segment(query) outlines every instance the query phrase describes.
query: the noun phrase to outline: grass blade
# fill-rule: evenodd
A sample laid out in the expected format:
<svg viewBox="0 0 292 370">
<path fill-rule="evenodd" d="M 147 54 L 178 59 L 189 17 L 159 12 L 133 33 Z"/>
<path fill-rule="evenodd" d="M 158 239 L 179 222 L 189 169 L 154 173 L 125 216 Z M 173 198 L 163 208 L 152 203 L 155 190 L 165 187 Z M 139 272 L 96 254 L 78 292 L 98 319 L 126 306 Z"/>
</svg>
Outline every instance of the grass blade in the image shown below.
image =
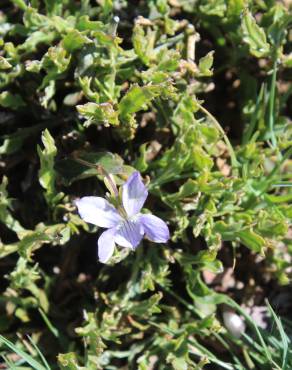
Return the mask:
<svg viewBox="0 0 292 370">
<path fill-rule="evenodd" d="M 43 363 L 47 370 L 51 370 L 50 366 L 49 365 L 44 356 L 38 347 L 34 342 L 32 339 L 28 334 L 27 336 L 31 344 L 34 348 L 38 354 Z"/>
<path fill-rule="evenodd" d="M 287 358 L 289 345 L 289 339 L 286 334 L 283 328 L 283 326 L 281 320 L 279 319 L 271 306 L 267 300 L 266 304 L 267 302 L 268 309 L 274 320 L 277 326 L 282 342 L 282 363 L 281 367 L 282 369 L 286 369 Z"/>
<path fill-rule="evenodd" d="M 22 350 L 16 347 L 16 345 L 15 345 L 7 339 L 1 335 L 0 336 L 0 342 L 4 344 L 21 357 L 34 369 L 37 370 L 47 370 L 47 369 L 43 367 L 40 363 L 33 359 L 32 357 Z"/>
</svg>

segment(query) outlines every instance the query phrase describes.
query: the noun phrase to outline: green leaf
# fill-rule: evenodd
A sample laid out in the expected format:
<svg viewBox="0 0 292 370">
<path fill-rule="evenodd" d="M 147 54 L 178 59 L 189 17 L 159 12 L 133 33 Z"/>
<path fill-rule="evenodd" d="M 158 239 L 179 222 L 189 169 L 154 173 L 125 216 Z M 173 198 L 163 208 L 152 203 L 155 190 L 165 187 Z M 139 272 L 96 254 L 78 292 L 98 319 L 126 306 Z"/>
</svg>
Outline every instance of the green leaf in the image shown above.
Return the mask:
<svg viewBox="0 0 292 370">
<path fill-rule="evenodd" d="M 44 90 L 44 94 L 39 99 L 42 106 L 46 109 L 48 109 L 49 105 L 49 104 L 51 100 L 55 94 L 56 90 L 56 81 L 52 79 L 53 80 L 49 80 L 47 85 Z"/>
<path fill-rule="evenodd" d="M 49 75 L 49 76 L 48 80 L 66 71 L 69 65 L 71 58 L 71 56 L 64 47 L 60 44 L 56 46 L 54 46 L 49 48 L 47 52 L 42 59 L 42 64 L 44 69 L 45 68 Z"/>
<path fill-rule="evenodd" d="M 133 43 L 135 52 L 145 65 L 149 65 L 151 61 L 155 58 L 155 53 L 154 49 L 155 39 L 156 33 L 149 28 L 148 28 L 146 32 L 145 32 L 143 27 L 139 24 L 136 24 L 133 31 L 132 41 Z"/>
<path fill-rule="evenodd" d="M 214 51 L 211 51 L 205 56 L 200 59 L 198 69 L 199 67 L 200 75 L 201 76 L 208 77 L 213 75 L 213 70 L 211 70 L 211 66 L 212 68 L 214 58 L 213 57 Z"/>
<path fill-rule="evenodd" d="M 28 264 L 28 259 L 23 257 L 19 257 L 15 269 L 9 274 L 10 285 L 13 289 L 20 293 L 21 291 L 26 290 L 30 292 L 32 296 L 36 297 L 37 304 L 41 307 L 47 312 L 49 305 L 47 297 L 45 293 L 42 289 L 37 286 L 37 281 L 39 281 L 41 277 L 39 268 L 37 264 L 33 265 L 33 266 Z"/>
<path fill-rule="evenodd" d="M 194 194 L 198 192 L 199 191 L 198 182 L 192 179 L 188 179 L 181 187 L 180 185 L 179 191 L 175 193 L 171 194 L 166 197 L 167 201 L 175 202 L 179 200 Z"/>
<path fill-rule="evenodd" d="M 56 15 L 61 15 L 62 10 L 63 6 L 63 2 L 59 0 L 45 0 L 46 9 L 48 14 L 51 15 L 55 14 Z"/>
<path fill-rule="evenodd" d="M 12 0 L 12 4 L 13 3 L 17 6 L 22 10 L 26 10 L 28 7 L 28 6 L 24 0 Z"/>
<path fill-rule="evenodd" d="M 161 312 L 161 311 L 158 305 L 159 301 L 161 300 L 163 296 L 161 292 L 160 292 L 151 296 L 151 297 L 144 301 L 138 302 L 131 302 L 128 308 L 129 313 L 135 315 L 143 317 L 150 316 L 155 313 L 157 313 Z"/>
<path fill-rule="evenodd" d="M 73 30 L 69 30 L 67 35 L 63 38 L 63 45 L 67 52 L 71 53 L 81 48 L 84 44 L 89 43 L 92 41 L 77 30 L 75 29 L 71 29 Z"/>
<path fill-rule="evenodd" d="M 263 252 L 263 248 L 266 244 L 265 239 L 263 238 L 258 234 L 251 230 L 243 230 L 236 233 L 236 234 L 240 239 L 241 243 L 243 244 L 252 250 L 252 251 L 261 253 Z"/>
<path fill-rule="evenodd" d="M 104 27 L 103 23 L 99 21 L 94 21 L 90 20 L 88 15 L 82 15 L 78 20 L 76 27 L 79 31 L 102 31 Z"/>
<path fill-rule="evenodd" d="M 200 270 L 207 270 L 215 273 L 219 273 L 223 271 L 223 267 L 221 262 L 218 260 L 216 260 L 216 252 L 214 251 L 207 250 L 205 251 L 201 251 L 194 255 L 189 254 L 176 252 L 174 255 L 175 259 L 182 265 L 184 266 L 191 265 L 195 265 Z"/>
<path fill-rule="evenodd" d="M 99 93 L 93 90 L 91 86 L 92 82 L 92 78 L 87 76 L 85 76 L 79 78 L 79 82 L 83 92 L 88 99 L 91 100 L 96 103 L 99 103 L 100 99 L 99 98 Z"/>
<path fill-rule="evenodd" d="M 48 23 L 50 27 L 50 28 L 54 29 L 60 34 L 66 34 L 68 31 L 68 29 L 72 29 L 72 28 L 75 24 L 75 19 L 71 17 L 69 17 L 65 18 L 58 15 L 53 15 L 53 16 L 48 18 Z M 60 0 L 56 0 L 58 1 Z"/>
<path fill-rule="evenodd" d="M 76 181 L 90 177 L 100 175 L 97 169 L 86 166 L 80 163 L 73 159 L 65 159 L 56 163 L 56 169 L 64 185 L 69 185 Z M 102 166 L 108 173 L 113 174 L 120 174 L 124 172 L 123 167 L 123 159 L 116 154 L 114 154 L 107 152 L 91 152 L 87 153 L 79 153 L 77 157 L 93 165 Z"/>
<path fill-rule="evenodd" d="M 271 202 L 276 204 L 281 203 L 288 203 L 292 201 L 292 193 L 286 193 L 288 194 L 279 195 L 267 194 L 265 197 Z"/>
<path fill-rule="evenodd" d="M 195 168 L 199 168 L 198 169 L 203 171 L 204 170 L 211 169 L 213 166 L 213 161 L 211 157 L 200 147 L 197 145 L 196 144 L 193 148 L 192 155 L 190 156 L 190 160 Z"/>
<path fill-rule="evenodd" d="M 29 6 L 26 6 L 25 13 L 24 12 L 23 22 L 26 27 L 33 30 L 39 29 L 41 28 L 49 25 L 50 21 L 48 17 L 42 14 L 39 14 L 37 10 L 33 7 Z"/>
<path fill-rule="evenodd" d="M 4 140 L 3 144 L 0 147 L 0 155 L 6 154 L 4 155 L 9 155 L 13 153 L 18 151 L 22 146 L 23 142 L 22 138 L 18 137 L 9 137 L 5 139 Z"/>
<path fill-rule="evenodd" d="M 140 155 L 136 160 L 134 166 L 139 172 L 143 172 L 147 170 L 148 166 L 146 158 L 147 152 L 147 143 L 145 143 L 141 145 L 139 149 Z"/>
<path fill-rule="evenodd" d="M 19 51 L 23 51 L 27 53 L 35 52 L 36 51 L 39 44 L 45 44 L 50 45 L 54 40 L 57 36 L 58 35 L 54 32 L 44 31 L 40 31 L 38 30 L 32 33 L 31 33 L 29 37 L 25 40 L 25 42 L 20 45 L 19 45 L 18 49 Z"/>
<path fill-rule="evenodd" d="M 55 145 L 55 142 L 53 138 L 50 134 L 47 128 L 42 134 L 42 142 L 44 146 L 43 151 L 39 145 L 37 149 L 40 160 L 39 181 L 41 185 L 46 191 L 45 197 L 48 203 L 52 205 L 56 194 L 55 183 L 56 175 L 54 167 L 54 159 L 57 154 L 57 149 Z"/>
<path fill-rule="evenodd" d="M 7 188 L 8 182 L 8 181 L 7 177 L 3 176 L 2 182 L 0 185 L 0 221 L 17 234 L 20 234 L 26 230 L 21 226 L 21 225 L 12 215 L 10 210 L 11 208 L 11 200 L 8 196 Z M 13 250 L 13 248 L 9 248 L 8 246 L 2 245 L 0 247 L 0 255 L 1 257 L 6 255 L 8 250 Z"/>
<path fill-rule="evenodd" d="M 214 224 L 213 231 L 213 232 L 218 233 L 222 236 L 223 240 L 230 241 L 235 240 L 237 231 L 240 231 L 241 225 L 238 223 L 234 223 L 230 225 L 222 221 L 218 221 Z"/>
<path fill-rule="evenodd" d="M 27 230 L 21 233 L 21 239 L 19 242 L 11 244 L 11 246 L 16 245 L 18 253 L 22 255 L 26 259 L 30 260 L 34 251 L 42 247 L 43 244 L 50 244 L 61 245 L 65 244 L 70 236 L 67 225 L 63 224 L 56 224 L 48 226 L 42 224 L 38 224 L 35 230 Z"/>
<path fill-rule="evenodd" d="M 16 110 L 26 105 L 22 98 L 19 94 L 13 94 L 8 91 L 5 91 L 0 94 L 0 106 L 2 106 L 6 108 L 10 108 L 14 110 Z"/>
<path fill-rule="evenodd" d="M 75 353 L 73 352 L 68 352 L 70 353 L 63 354 L 59 354 L 57 358 L 60 366 L 61 370 L 80 370 L 80 366 L 78 364 L 77 357 Z"/>
<path fill-rule="evenodd" d="M 134 138 L 137 127 L 135 116 L 136 112 L 147 109 L 149 104 L 155 97 L 160 96 L 161 98 L 165 98 L 174 97 L 175 93 L 175 89 L 170 81 L 167 81 L 162 83 L 154 85 L 155 84 L 150 84 L 143 86 L 133 85 L 129 90 L 123 97 L 119 103 L 119 116 L 123 124 L 120 126 L 119 133 L 123 140 L 126 141 L 132 140 Z"/>
<path fill-rule="evenodd" d="M 97 124 L 95 125 L 103 124 L 107 126 L 112 125 L 116 126 L 119 125 L 118 112 L 114 110 L 113 106 L 110 102 L 98 104 L 96 103 L 90 102 L 83 105 L 77 105 L 77 109 L 79 113 L 85 117 L 86 119 L 85 125 L 88 126 L 92 124 Z"/>
<path fill-rule="evenodd" d="M 104 17 L 107 17 L 113 10 L 113 0 L 100 0 L 100 2 L 99 3 L 102 8 L 102 12 Z"/>
<path fill-rule="evenodd" d="M 4 258 L 9 255 L 14 253 L 18 250 L 18 246 L 17 243 L 11 244 L 2 244 L 1 240 L 0 243 L 0 259 Z"/>
<path fill-rule="evenodd" d="M 243 35 L 243 41 L 248 44 L 251 54 L 259 58 L 269 55 L 270 50 L 270 46 L 267 40 L 266 35 L 263 29 L 257 25 L 256 21 L 252 15 L 249 11 L 245 11 L 243 15 L 241 24 Z"/>
<path fill-rule="evenodd" d="M 205 14 L 209 16 L 214 16 L 223 17 L 226 11 L 226 4 L 225 0 L 203 0 L 202 3 L 203 4 L 199 6 L 200 11 Z"/>
<path fill-rule="evenodd" d="M 150 102 L 157 96 L 161 94 L 163 89 L 161 85 L 151 85 L 141 86 L 136 85 L 132 86 L 125 96 L 121 100 L 119 104 L 119 110 L 121 119 L 128 119 L 133 114 L 141 110 L 145 110 Z"/>
<path fill-rule="evenodd" d="M 7 135 L 3 135 L 0 139 L 3 140 L 3 144 L 0 147 L 0 154 L 10 155 L 20 150 L 23 146 L 26 140 L 29 139 L 33 138 L 39 135 L 39 132 L 43 130 L 46 126 L 47 122 L 43 123 L 42 123 L 27 127 L 22 127 L 20 128 L 15 132 L 11 134 Z M 52 124 L 54 123 L 50 123 L 54 126 L 58 123 Z"/>
<path fill-rule="evenodd" d="M 7 60 L 7 59 L 2 56 L 0 56 L 0 70 L 4 70 L 12 68 L 12 66 Z"/>
<path fill-rule="evenodd" d="M 237 22 L 240 16 L 240 15 L 244 9 L 246 3 L 245 0 L 227 0 L 227 21 Z"/>
</svg>

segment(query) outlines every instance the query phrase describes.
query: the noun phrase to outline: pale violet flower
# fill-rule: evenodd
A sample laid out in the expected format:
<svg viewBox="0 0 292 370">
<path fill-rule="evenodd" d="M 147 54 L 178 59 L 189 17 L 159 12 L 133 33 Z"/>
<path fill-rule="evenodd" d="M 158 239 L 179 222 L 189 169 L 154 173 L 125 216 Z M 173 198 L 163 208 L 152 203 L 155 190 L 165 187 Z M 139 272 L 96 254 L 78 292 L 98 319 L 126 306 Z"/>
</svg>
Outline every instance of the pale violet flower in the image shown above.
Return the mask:
<svg viewBox="0 0 292 370">
<path fill-rule="evenodd" d="M 138 246 L 144 234 L 153 242 L 164 243 L 168 241 L 169 237 L 169 232 L 168 227 L 164 221 L 157 217 L 151 214 L 142 214 L 140 211 L 144 204 L 148 195 L 147 189 L 143 183 L 139 172 L 134 172 L 122 186 L 122 203 L 121 208 L 117 209 L 108 201 L 102 197 L 86 196 L 76 201 L 76 205 L 79 213 L 82 219 L 87 222 L 108 229 L 101 234 L 98 240 L 98 257 L 101 262 L 106 263 L 112 256 L 116 244 L 122 247 L 134 249 Z"/>
</svg>

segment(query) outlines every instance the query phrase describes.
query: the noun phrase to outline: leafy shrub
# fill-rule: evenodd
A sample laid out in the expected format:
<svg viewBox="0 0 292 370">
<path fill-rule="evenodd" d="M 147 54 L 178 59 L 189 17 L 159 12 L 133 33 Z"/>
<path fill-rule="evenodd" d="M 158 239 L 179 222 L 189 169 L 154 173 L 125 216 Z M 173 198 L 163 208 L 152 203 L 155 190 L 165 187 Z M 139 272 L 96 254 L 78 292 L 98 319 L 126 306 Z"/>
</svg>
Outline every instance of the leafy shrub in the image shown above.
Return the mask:
<svg viewBox="0 0 292 370">
<path fill-rule="evenodd" d="M 28 332 L 41 349 L 51 366 L 66 369 L 119 369 L 125 365 L 134 369 L 192 369 L 201 368 L 210 362 L 220 367 L 244 369 L 254 363 L 263 368 L 282 365 L 281 356 L 261 356 L 251 349 L 249 360 L 239 350 L 242 339 L 235 339 L 226 332 L 219 313 L 223 303 L 237 310 L 241 308 L 229 297 L 245 302 L 245 291 L 230 291 L 220 294 L 205 282 L 204 272 L 222 273 L 226 262 L 239 263 L 247 257 L 257 269 L 259 258 L 268 279 L 277 279 L 280 284 L 288 284 L 291 246 L 287 231 L 291 215 L 289 183 L 291 144 L 291 125 L 288 118 L 291 89 L 288 85 L 292 67 L 290 35 L 291 14 L 286 3 L 275 2 L 211 1 L 157 0 L 143 1 L 101 0 L 97 3 L 88 1 L 32 0 L 29 6 L 25 0 L 1 3 L 0 26 L 1 143 L 0 147 L 2 180 L 0 209 L 1 233 L 0 253 L 3 270 L 0 326 L 6 337 L 28 347 L 34 357 L 40 355 L 23 336 Z M 118 185 L 122 184 L 134 170 L 140 171 L 148 185 L 150 194 L 146 207 L 167 222 L 171 232 L 171 241 L 166 245 L 155 245 L 145 239 L 135 253 L 119 248 L 107 266 L 97 262 L 96 252 L 97 227 L 85 223 L 77 214 L 74 200 L 86 195 L 105 196 L 104 172 L 111 174 Z M 213 343 L 226 340 L 228 344 L 222 358 Z M 236 355 L 232 354 L 232 342 L 239 344 Z M 245 347 L 252 348 L 252 344 L 246 340 Z"/>
</svg>

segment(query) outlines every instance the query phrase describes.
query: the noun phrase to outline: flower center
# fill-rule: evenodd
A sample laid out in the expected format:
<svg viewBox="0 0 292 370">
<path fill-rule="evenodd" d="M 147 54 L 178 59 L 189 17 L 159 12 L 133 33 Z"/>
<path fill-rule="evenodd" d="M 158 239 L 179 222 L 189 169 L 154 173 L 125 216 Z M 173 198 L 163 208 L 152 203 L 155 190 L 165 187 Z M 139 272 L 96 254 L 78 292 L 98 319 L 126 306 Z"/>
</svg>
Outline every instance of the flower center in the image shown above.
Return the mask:
<svg viewBox="0 0 292 370">
<path fill-rule="evenodd" d="M 119 230 L 126 224 L 137 223 L 138 219 L 138 215 L 133 215 L 135 216 L 127 217 L 129 216 L 123 217 L 123 221 L 120 222 L 116 227 L 117 230 Z"/>
</svg>

